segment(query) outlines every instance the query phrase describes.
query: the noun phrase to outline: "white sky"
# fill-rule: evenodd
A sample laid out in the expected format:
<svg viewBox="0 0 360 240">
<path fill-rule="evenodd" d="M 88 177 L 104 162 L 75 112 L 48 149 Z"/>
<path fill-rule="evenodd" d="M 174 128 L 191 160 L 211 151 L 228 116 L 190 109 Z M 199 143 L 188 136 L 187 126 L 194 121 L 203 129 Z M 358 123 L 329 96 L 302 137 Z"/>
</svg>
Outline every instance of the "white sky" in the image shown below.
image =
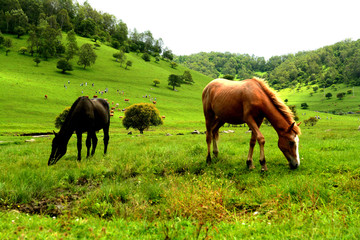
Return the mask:
<svg viewBox="0 0 360 240">
<path fill-rule="evenodd" d="M 88 0 L 91 6 L 96 10 L 114 15 L 118 19 L 126 23 L 129 29 L 137 29 L 140 33 L 150 29 L 155 39 L 162 38 L 165 45 L 177 55 L 188 55 L 193 53 L 214 51 L 247 54 L 269 58 L 275 55 L 280 55 L 307 50 L 314 50 L 324 46 L 348 39 L 356 40 L 360 38 L 360 0 L 343 0 L 339 1 L 329 0 L 176 0 Z M 78 0 L 80 4 L 85 0 Z"/>
</svg>

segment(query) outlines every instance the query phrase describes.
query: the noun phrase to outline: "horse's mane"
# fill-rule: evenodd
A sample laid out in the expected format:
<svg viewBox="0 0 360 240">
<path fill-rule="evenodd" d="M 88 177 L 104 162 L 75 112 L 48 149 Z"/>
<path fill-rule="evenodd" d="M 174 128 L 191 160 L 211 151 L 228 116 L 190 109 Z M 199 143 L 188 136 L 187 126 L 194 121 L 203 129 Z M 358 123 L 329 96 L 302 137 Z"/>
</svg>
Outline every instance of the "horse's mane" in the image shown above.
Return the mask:
<svg viewBox="0 0 360 240">
<path fill-rule="evenodd" d="M 252 80 L 257 82 L 272 102 L 274 105 L 285 118 L 288 123 L 291 124 L 295 122 L 293 113 L 288 106 L 284 104 L 284 103 L 280 98 L 275 91 L 271 89 L 268 85 L 263 79 L 257 78 L 254 77 Z M 301 131 L 297 124 L 294 124 L 294 125 L 293 129 L 296 134 L 301 134 Z"/>
<path fill-rule="evenodd" d="M 70 109 L 68 114 L 65 119 L 63 125 L 60 130 L 60 131 L 62 130 L 66 130 L 66 129 L 68 126 L 70 121 L 71 121 L 73 113 L 77 105 L 82 98 L 85 98 L 83 97 L 78 97 L 77 99 L 72 105 Z"/>
</svg>

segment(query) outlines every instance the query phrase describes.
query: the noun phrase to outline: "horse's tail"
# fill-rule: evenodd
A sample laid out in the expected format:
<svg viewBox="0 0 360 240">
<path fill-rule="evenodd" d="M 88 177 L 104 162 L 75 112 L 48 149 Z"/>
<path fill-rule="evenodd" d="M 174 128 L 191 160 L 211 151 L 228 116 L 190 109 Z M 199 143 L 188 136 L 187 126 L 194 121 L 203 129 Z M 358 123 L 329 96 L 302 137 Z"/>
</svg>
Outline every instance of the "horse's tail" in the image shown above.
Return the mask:
<svg viewBox="0 0 360 240">
<path fill-rule="evenodd" d="M 280 98 L 275 91 L 271 89 L 267 83 L 262 79 L 254 77 L 252 80 L 257 82 L 265 93 L 269 98 L 282 115 L 286 118 L 289 124 L 291 124 L 295 121 L 294 118 L 294 114 L 290 109 Z M 301 131 L 299 127 L 295 124 L 295 125 L 293 129 L 297 135 L 301 134 Z"/>
</svg>

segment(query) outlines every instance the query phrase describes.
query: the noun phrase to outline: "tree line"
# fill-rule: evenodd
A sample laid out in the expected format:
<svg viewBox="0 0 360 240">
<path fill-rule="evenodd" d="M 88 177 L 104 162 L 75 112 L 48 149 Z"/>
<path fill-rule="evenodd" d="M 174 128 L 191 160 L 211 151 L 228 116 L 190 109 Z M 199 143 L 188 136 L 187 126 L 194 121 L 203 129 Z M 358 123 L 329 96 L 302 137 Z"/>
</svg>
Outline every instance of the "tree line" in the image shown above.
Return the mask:
<svg viewBox="0 0 360 240">
<path fill-rule="evenodd" d="M 184 65 L 189 68 L 200 72 L 214 78 L 226 75 L 239 79 L 244 79 L 256 76 L 265 78 L 271 86 L 277 89 L 281 89 L 289 87 L 295 87 L 300 84 L 305 85 L 311 85 L 315 84 L 323 88 L 329 87 L 334 84 L 343 83 L 350 86 L 360 86 L 360 41 L 345 40 L 313 51 L 306 51 L 279 56 L 274 56 L 267 60 L 263 57 L 259 57 L 252 55 L 214 52 L 206 53 L 203 52 L 186 56 L 179 56 L 175 58 L 175 61 Z"/>
<path fill-rule="evenodd" d="M 54 41 L 59 43 L 50 49 L 39 48 L 40 54 L 46 57 L 56 55 L 56 50 L 61 51 L 62 46 L 59 42 L 61 31 L 67 32 L 72 30 L 77 34 L 81 36 L 93 39 L 95 43 L 98 41 L 108 44 L 117 49 L 121 49 L 126 52 L 130 51 L 150 54 L 155 57 L 161 55 L 165 58 L 172 60 L 173 56 L 172 51 L 164 47 L 162 39 L 155 39 L 150 31 L 139 32 L 135 29 L 130 31 L 126 24 L 121 20 L 116 19 L 116 17 L 110 14 L 100 12 L 92 8 L 90 4 L 86 2 L 82 5 L 72 0 L 0 0 L 0 32 L 12 34 L 16 34 L 19 37 L 26 34 L 32 34 L 40 32 L 44 33 L 43 41 Z"/>
</svg>

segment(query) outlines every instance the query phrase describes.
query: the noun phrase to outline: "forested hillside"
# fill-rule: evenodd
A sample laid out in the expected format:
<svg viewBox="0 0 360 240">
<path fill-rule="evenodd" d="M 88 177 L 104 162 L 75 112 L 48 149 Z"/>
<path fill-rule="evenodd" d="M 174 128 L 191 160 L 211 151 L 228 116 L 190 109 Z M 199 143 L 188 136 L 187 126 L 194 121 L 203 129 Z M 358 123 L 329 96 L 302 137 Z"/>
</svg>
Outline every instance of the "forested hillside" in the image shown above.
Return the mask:
<svg viewBox="0 0 360 240">
<path fill-rule="evenodd" d="M 255 75 L 266 78 L 271 85 L 277 89 L 282 89 L 288 87 L 295 87 L 299 84 L 307 85 L 310 84 L 316 84 L 320 87 L 328 87 L 334 84 L 343 83 L 350 86 L 360 86 L 360 40 L 354 41 L 346 40 L 341 42 L 312 51 L 302 52 L 280 56 L 273 56 L 267 61 L 262 57 L 251 56 L 247 54 L 220 53 L 216 52 L 206 53 L 200 53 L 187 56 L 179 56 L 174 60 L 192 69 L 203 73 L 214 78 L 223 75 L 230 75 L 235 76 L 239 79 L 249 78 Z"/>
<path fill-rule="evenodd" d="M 162 39 L 154 39 L 150 31 L 146 31 L 141 33 L 136 30 L 129 30 L 126 24 L 121 20 L 110 14 L 100 12 L 92 8 L 90 4 L 86 2 L 82 5 L 75 1 L 71 0 L 0 0 L 0 46 L 2 45 L 6 48 L 10 47 L 8 42 L 1 36 L 1 32 L 4 33 L 16 34 L 19 38 L 23 35 L 29 34 L 31 37 L 28 44 L 28 49 L 32 54 L 37 53 L 41 57 L 47 58 L 63 53 L 64 47 L 61 41 L 61 31 L 67 32 L 73 29 L 77 35 L 93 39 L 94 42 L 100 41 L 125 52 L 134 52 L 150 54 L 155 57 L 161 55 L 166 58 L 173 59 L 172 51 L 164 47 Z"/>
</svg>

